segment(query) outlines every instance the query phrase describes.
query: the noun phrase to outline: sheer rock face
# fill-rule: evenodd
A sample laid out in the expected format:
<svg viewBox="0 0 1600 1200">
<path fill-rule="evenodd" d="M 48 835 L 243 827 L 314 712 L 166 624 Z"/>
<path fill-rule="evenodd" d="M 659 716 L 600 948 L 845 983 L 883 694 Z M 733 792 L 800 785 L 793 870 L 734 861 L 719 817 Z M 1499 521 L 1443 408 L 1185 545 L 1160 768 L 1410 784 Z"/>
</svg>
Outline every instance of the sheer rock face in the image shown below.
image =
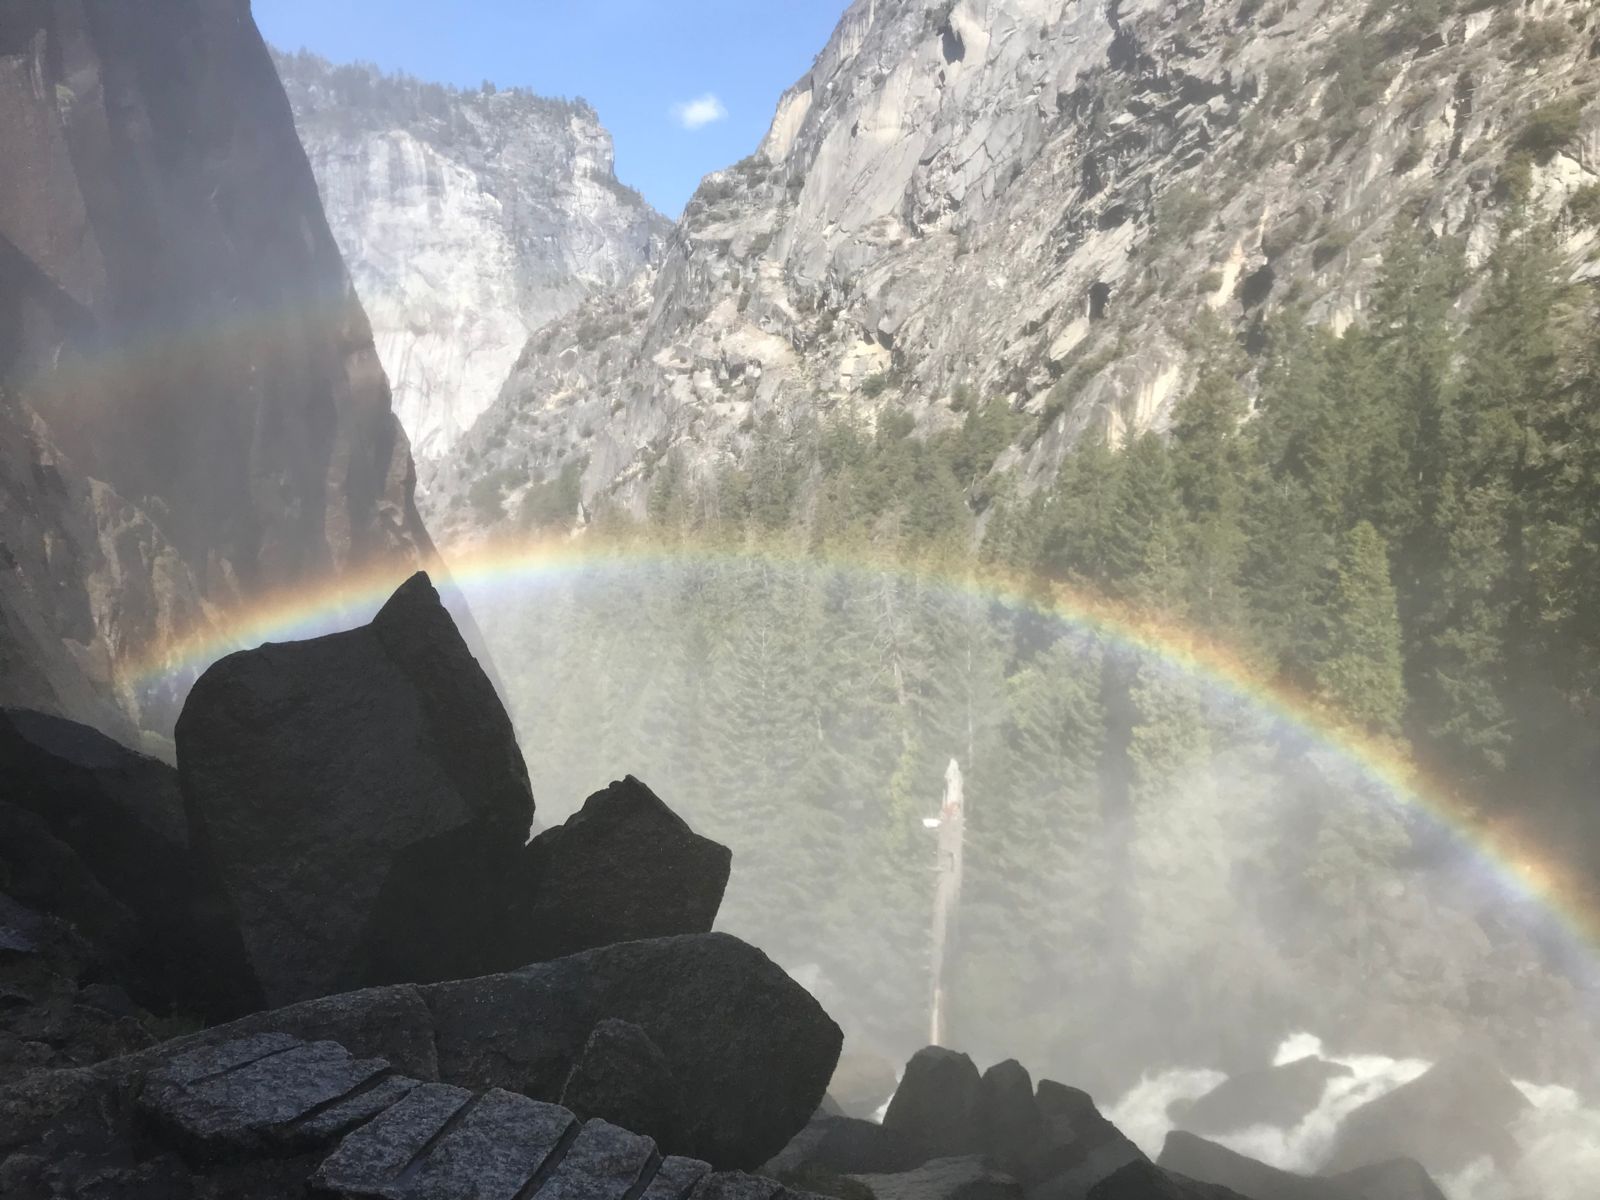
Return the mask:
<svg viewBox="0 0 1600 1200">
<path fill-rule="evenodd" d="M 420 458 L 444 454 L 494 399 L 532 330 L 572 310 L 597 291 L 625 283 L 659 255 L 671 224 L 615 178 L 612 139 L 587 104 L 549 100 L 519 91 L 463 93 L 377 74 L 362 67 L 335 67 L 309 54 L 276 56 L 332 227 L 372 321 L 377 347 L 394 389 L 395 408 Z"/>
<path fill-rule="evenodd" d="M 0 699 L 75 715 L 113 730 L 126 727 L 104 695 L 148 726 L 170 720 L 170 699 L 138 695 L 132 677 L 146 648 L 263 593 L 381 562 L 413 563 L 430 545 L 413 502 L 414 470 L 366 320 L 328 227 L 274 67 L 243 0 L 155 0 L 147 4 L 17 0 L 0 17 L 0 319 L 0 660 Z"/>
<path fill-rule="evenodd" d="M 1184 332 L 1206 307 L 1227 317 L 1254 348 L 1260 321 L 1294 303 L 1311 320 L 1342 325 L 1361 313 L 1387 235 L 1403 210 L 1418 212 L 1429 232 L 1462 236 L 1475 263 L 1489 251 L 1502 207 L 1494 182 L 1534 110 L 1576 92 L 1591 73 L 1598 14 L 1581 0 L 1553 0 L 1529 14 L 1568 30 L 1559 47 L 1530 62 L 1517 17 L 1502 8 L 1461 14 L 1424 29 L 1403 28 L 1397 10 L 1363 26 L 1364 2 L 1202 0 L 1179 11 L 1161 0 L 857 0 L 808 74 L 783 97 L 767 138 L 751 158 L 708 179 L 686 211 L 660 269 L 632 289 L 604 297 L 534 336 L 502 396 L 451 459 L 425 468 L 428 513 L 436 528 L 481 522 L 463 497 L 487 469 L 539 480 L 582 461 L 585 497 L 609 492 L 642 507 L 653 467 L 674 452 L 703 480 L 747 452 L 760 418 L 908 409 L 924 430 L 962 419 L 948 405 L 957 395 L 1000 396 L 1036 419 L 997 464 L 1033 486 L 1049 479 L 1078 438 L 1162 427 L 1191 382 Z M 1600 169 L 1600 105 L 1587 104 L 1578 134 L 1532 172 L 1533 199 L 1552 216 Z M 1354 37 L 1379 82 L 1362 108 L 1340 108 L 1353 83 L 1335 51 Z M 1564 228 L 1575 271 L 1594 272 L 1597 232 L 1570 220 Z M 519 492 L 509 489 L 506 518 L 516 520 Z"/>
</svg>

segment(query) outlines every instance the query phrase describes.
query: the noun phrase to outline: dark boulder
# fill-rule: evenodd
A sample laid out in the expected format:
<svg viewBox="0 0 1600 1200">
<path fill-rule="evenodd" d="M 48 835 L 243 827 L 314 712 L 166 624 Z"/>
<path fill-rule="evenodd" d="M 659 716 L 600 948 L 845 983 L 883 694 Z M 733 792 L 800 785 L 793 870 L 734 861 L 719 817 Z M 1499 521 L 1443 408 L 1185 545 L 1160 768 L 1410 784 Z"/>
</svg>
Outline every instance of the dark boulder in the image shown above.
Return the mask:
<svg viewBox="0 0 1600 1200">
<path fill-rule="evenodd" d="M 858 1118 L 835 1116 L 817 1116 L 782 1151 L 761 1167 L 761 1173 L 780 1179 L 820 1176 L 900 1173 L 918 1166 L 922 1162 L 902 1140 L 887 1132 L 877 1123 Z"/>
<path fill-rule="evenodd" d="M 1401 1158 L 1360 1168 L 1331 1177 L 1330 1182 L 1341 1188 L 1351 1200 L 1447 1200 L 1446 1195 L 1421 1164 L 1412 1159 Z"/>
<path fill-rule="evenodd" d="M 558 1101 L 582 1119 L 597 1118 L 650 1137 L 663 1145 L 673 1145 L 684 1119 L 678 1085 L 662 1052 L 640 1027 L 627 1021 L 608 1018 L 596 1024 L 564 1085 Z"/>
<path fill-rule="evenodd" d="M 1355 1200 L 1354 1195 L 1343 1191 L 1330 1181 L 1307 1177 L 1281 1170 L 1189 1133 L 1176 1131 L 1169 1134 L 1157 1163 L 1162 1169 L 1196 1180 L 1230 1188 L 1251 1200 Z"/>
<path fill-rule="evenodd" d="M 980 1076 L 969 1056 L 933 1045 L 918 1052 L 909 1062 L 883 1120 L 883 1129 L 910 1148 L 917 1162 L 982 1153 L 983 1148 L 978 1120 Z"/>
<path fill-rule="evenodd" d="M 1100 1113 L 1088 1093 L 1048 1080 L 1041 1080 L 1035 1096 L 1043 1133 L 1024 1170 L 1029 1200 L 1084 1200 L 1091 1188 L 1130 1164 L 1147 1163 L 1146 1155 Z"/>
<path fill-rule="evenodd" d="M 558 1099 L 598 1020 L 617 1018 L 637 1025 L 660 1050 L 680 1090 L 686 1122 L 664 1149 L 726 1168 L 752 1169 L 775 1155 L 807 1122 L 819 1104 L 837 1060 L 843 1034 L 813 998 L 760 951 L 728 935 L 711 933 L 613 945 L 486 979 L 441 984 L 424 989 L 434 1019 L 441 1077 L 472 1087 L 505 1086 L 545 1099 Z"/>
<path fill-rule="evenodd" d="M 1513 1082 L 1491 1062 L 1476 1053 L 1462 1053 L 1441 1061 L 1418 1078 L 1352 1111 L 1340 1125 L 1322 1173 L 1337 1174 L 1399 1158 L 1414 1158 L 1428 1170 L 1440 1175 L 1452 1174 L 1485 1156 L 1507 1166 L 1521 1154 L 1512 1127 L 1531 1104 Z"/>
<path fill-rule="evenodd" d="M 981 1156 L 966 1156 L 936 1159 L 907 1172 L 892 1174 L 864 1174 L 849 1177 L 868 1189 L 875 1200 L 1022 1200 L 1022 1187 L 1016 1180 L 996 1169 Z"/>
<path fill-rule="evenodd" d="M 1350 1067 L 1309 1056 L 1284 1065 L 1236 1074 L 1191 1104 L 1174 1107 L 1171 1114 L 1182 1128 L 1198 1134 L 1223 1134 L 1261 1125 L 1291 1129 L 1317 1108 L 1331 1080 L 1351 1075 Z"/>
<path fill-rule="evenodd" d="M 1087 1192 L 1086 1200 L 1249 1200 L 1225 1187 L 1192 1180 L 1163 1170 L 1144 1159 L 1123 1167 L 1091 1187 Z"/>
<path fill-rule="evenodd" d="M 185 705 L 176 729 L 179 771 L 193 845 L 214 878 L 239 931 L 254 992 L 242 1004 L 280 1005 L 371 983 L 460 977 L 500 966 L 491 935 L 505 931 L 533 806 L 527 774 L 506 713 L 425 573 L 401 586 L 369 625 L 297 644 L 272 644 L 226 657 L 201 675 Z"/>
<path fill-rule="evenodd" d="M 1026 1173 L 1032 1156 L 1042 1140 L 1043 1125 L 1035 1099 L 1033 1083 L 1026 1069 L 1015 1060 L 1007 1060 L 989 1068 L 981 1077 L 977 1105 L 979 1140 L 985 1154 L 1003 1171 L 1018 1176 Z"/>
<path fill-rule="evenodd" d="M 1421 1165 L 1412 1160 L 1398 1159 L 1327 1178 L 1309 1177 L 1278 1169 L 1186 1132 L 1176 1131 L 1170 1134 L 1156 1164 L 1171 1174 L 1231 1189 L 1249 1200 L 1446 1200 L 1443 1194 Z"/>
<path fill-rule="evenodd" d="M 563 824 L 540 833 L 528 847 L 530 890 L 526 914 L 519 914 L 517 956 L 524 962 L 545 960 L 616 942 L 711 931 L 729 877 L 731 851 L 697 834 L 644 784 L 630 776 L 589 797 L 581 809 Z"/>
<path fill-rule="evenodd" d="M 0 712 L 0 777 L 9 780 L 4 803 L 32 817 L 77 861 L 73 870 L 43 870 L 43 858 L 34 857 L 35 872 L 51 879 L 57 895 L 36 897 L 47 910 L 74 921 L 82 933 L 119 962 L 119 969 L 142 1003 L 217 1016 L 231 1014 L 230 994 L 239 987 L 243 957 L 236 937 L 217 919 L 216 896 L 204 889 L 191 861 L 185 813 L 174 768 L 131 750 L 91 728 L 51 715 L 18 710 Z M 11 847 L 18 848 L 21 816 L 9 819 Z"/>
<path fill-rule="evenodd" d="M 189 1037 L 178 1048 L 190 1048 L 256 1034 L 284 1032 L 306 1040 L 336 1040 L 358 1057 L 384 1057 L 409 1075 L 478 1090 L 500 1087 L 551 1103 L 560 1099 L 599 1022 L 615 1019 L 637 1026 L 660 1051 L 687 1117 L 663 1151 L 703 1159 L 721 1167 L 753 1167 L 776 1155 L 804 1126 L 822 1099 L 843 1035 L 814 999 L 760 951 L 726 934 L 713 933 L 614 945 L 501 975 L 424 986 L 396 985 L 318 999 L 250 1017 Z"/>
</svg>

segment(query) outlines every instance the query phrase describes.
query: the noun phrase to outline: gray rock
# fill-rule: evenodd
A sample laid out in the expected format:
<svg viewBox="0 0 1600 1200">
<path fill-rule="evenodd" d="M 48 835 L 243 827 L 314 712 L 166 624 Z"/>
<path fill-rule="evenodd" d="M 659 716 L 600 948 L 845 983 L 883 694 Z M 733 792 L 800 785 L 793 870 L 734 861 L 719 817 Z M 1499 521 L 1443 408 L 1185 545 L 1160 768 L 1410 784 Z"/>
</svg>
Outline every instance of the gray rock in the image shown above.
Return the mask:
<svg viewBox="0 0 1600 1200">
<path fill-rule="evenodd" d="M 1512 1162 L 1521 1153 L 1512 1126 L 1531 1105 L 1505 1074 L 1481 1055 L 1464 1053 L 1442 1060 L 1420 1077 L 1352 1111 L 1341 1124 L 1322 1172 L 1331 1175 L 1399 1158 L 1413 1157 L 1431 1172 L 1446 1176 L 1487 1155 L 1503 1166 Z"/>
<path fill-rule="evenodd" d="M 928 1047 L 918 1052 L 908 1063 L 902 1079 L 883 1119 L 883 1130 L 906 1144 L 919 1162 L 982 1152 L 978 1115 L 980 1076 L 969 1056 L 939 1047 Z"/>
<path fill-rule="evenodd" d="M 1089 1189 L 1086 1200 L 1248 1200 L 1239 1194 L 1219 1185 L 1195 1181 L 1164 1171 L 1144 1158 L 1124 1166 Z"/>
<path fill-rule="evenodd" d="M 389 1109 L 422 1084 L 418 1081 L 404 1076 L 391 1075 L 377 1080 L 374 1085 L 357 1091 L 327 1107 L 310 1112 L 296 1120 L 290 1132 L 294 1141 L 315 1144 L 322 1144 L 344 1136 Z"/>
<path fill-rule="evenodd" d="M 631 775 L 590 796 L 580 810 L 561 825 L 542 832 L 529 845 L 533 889 L 527 912 L 517 918 L 526 939 L 516 949 L 522 961 L 540 961 L 615 942 L 711 931 L 729 875 L 732 854 L 726 847 L 696 834 L 647 787 Z"/>
<path fill-rule="evenodd" d="M 1420 1163 L 1410 1159 L 1395 1159 L 1333 1176 L 1329 1181 L 1354 1200 L 1447 1200 L 1445 1194 Z"/>
<path fill-rule="evenodd" d="M 679 1156 L 668 1156 L 662 1160 L 659 1169 L 641 1194 L 639 1200 L 684 1200 L 701 1180 L 711 1172 L 710 1165 L 702 1161 Z"/>
<path fill-rule="evenodd" d="M 366 984 L 469 976 L 507 965 L 489 934 L 506 928 L 506 914 L 533 808 L 525 767 L 503 707 L 425 574 L 416 575 L 398 590 L 368 626 L 308 641 L 266 646 L 228 656 L 201 675 L 176 726 L 179 770 L 197 852 L 213 874 L 234 918 L 256 994 L 273 1007 Z"/>
<path fill-rule="evenodd" d="M 776 1181 L 760 1176 L 737 1173 L 718 1173 L 704 1176 L 690 1193 L 690 1200 L 776 1200 L 787 1195 L 786 1189 Z"/>
<path fill-rule="evenodd" d="M 1024 1173 L 1043 1135 L 1043 1125 L 1035 1100 L 1033 1083 L 1026 1069 L 1015 1060 L 1007 1060 L 989 1068 L 981 1077 L 977 1105 L 979 1137 L 984 1153 L 1003 1170 L 1014 1176 Z"/>
<path fill-rule="evenodd" d="M 406 1176 L 405 1185 L 398 1190 L 409 1200 L 452 1200 L 468 1194 L 487 1200 L 514 1200 L 575 1127 L 574 1116 L 566 1110 L 496 1088 L 472 1102 L 462 1117 Z"/>
<path fill-rule="evenodd" d="M 1288 1064 L 1234 1075 L 1189 1105 L 1174 1108 L 1172 1115 L 1184 1129 L 1199 1134 L 1222 1134 L 1260 1125 L 1291 1129 L 1318 1106 L 1329 1082 L 1352 1072 L 1344 1065 L 1309 1056 Z"/>
<path fill-rule="evenodd" d="M 604 1121 L 595 1120 L 585 1123 L 557 1168 L 534 1192 L 542 1200 L 622 1200 L 639 1182 L 656 1157 L 656 1147 L 652 1141 Z"/>
<path fill-rule="evenodd" d="M 1021 1200 L 1023 1192 L 1021 1183 L 991 1166 L 982 1157 L 964 1156 L 936 1159 L 908 1172 L 887 1175 L 867 1174 L 850 1177 L 870 1189 L 876 1200 Z"/>
<path fill-rule="evenodd" d="M 761 1173 L 781 1179 L 818 1172 L 835 1175 L 903 1172 L 924 1162 L 905 1141 L 887 1132 L 877 1123 L 857 1118 L 817 1116 L 783 1150 L 761 1167 Z"/>
<path fill-rule="evenodd" d="M 609 1019 L 597 1023 L 562 1089 L 560 1103 L 583 1119 L 599 1118 L 652 1138 L 663 1145 L 672 1145 L 683 1118 L 680 1090 L 664 1055 L 640 1027 L 629 1022 Z"/>
<path fill-rule="evenodd" d="M 1278 1169 L 1186 1132 L 1174 1131 L 1169 1135 L 1156 1164 L 1163 1169 L 1194 1180 L 1227 1187 L 1252 1200 L 1356 1200 L 1357 1193 L 1349 1192 L 1330 1181 L 1306 1177 Z"/>
<path fill-rule="evenodd" d="M 165 1129 L 174 1144 L 198 1156 L 264 1151 L 291 1140 L 289 1127 L 388 1075 L 389 1064 L 377 1059 L 356 1060 L 342 1046 L 332 1042 L 305 1043 L 275 1035 L 266 1035 L 183 1057 L 150 1074 L 139 1101 L 147 1116 Z"/>
<path fill-rule="evenodd" d="M 1044 1131 L 1038 1149 L 1030 1158 L 1026 1171 L 1028 1200 L 1085 1200 L 1093 1188 L 1130 1165 L 1149 1164 L 1145 1155 L 1100 1113 L 1087 1093 L 1049 1080 L 1041 1080 L 1035 1097 Z"/>
<path fill-rule="evenodd" d="M 659 1047 L 682 1095 L 685 1124 L 662 1150 L 707 1160 L 720 1168 L 754 1168 L 781 1150 L 816 1110 L 836 1060 L 843 1035 L 814 999 L 758 950 L 727 935 L 712 933 L 609 946 L 499 976 L 423 988 L 434 1022 L 440 1077 L 475 1088 L 505 1086 L 544 1099 L 558 1099 L 598 1020 L 616 1018 L 635 1024 Z"/>
<path fill-rule="evenodd" d="M 472 1100 L 472 1092 L 440 1084 L 425 1084 L 415 1089 L 382 1114 L 344 1139 L 335 1151 L 322 1163 L 310 1180 L 313 1191 L 351 1199 L 393 1196 L 395 1180 L 417 1159 L 452 1118 Z"/>
</svg>

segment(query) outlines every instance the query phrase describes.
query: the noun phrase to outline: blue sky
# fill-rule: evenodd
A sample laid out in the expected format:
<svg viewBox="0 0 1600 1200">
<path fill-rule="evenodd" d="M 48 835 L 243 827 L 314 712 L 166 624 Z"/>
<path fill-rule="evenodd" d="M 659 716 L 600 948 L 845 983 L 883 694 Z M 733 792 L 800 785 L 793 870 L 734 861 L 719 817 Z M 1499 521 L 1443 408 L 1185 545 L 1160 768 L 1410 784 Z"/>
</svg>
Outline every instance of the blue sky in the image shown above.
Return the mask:
<svg viewBox="0 0 1600 1200">
<path fill-rule="evenodd" d="M 254 0 L 255 18 L 268 41 L 287 50 L 307 48 L 337 62 L 363 60 L 430 80 L 473 87 L 488 79 L 501 86 L 523 86 L 545 95 L 587 98 L 616 138 L 619 176 L 669 216 L 676 217 L 704 174 L 738 161 L 756 148 L 770 121 L 779 95 L 808 69 L 847 6 L 849 0 L 468 0 L 448 5 L 434 0 Z"/>
</svg>

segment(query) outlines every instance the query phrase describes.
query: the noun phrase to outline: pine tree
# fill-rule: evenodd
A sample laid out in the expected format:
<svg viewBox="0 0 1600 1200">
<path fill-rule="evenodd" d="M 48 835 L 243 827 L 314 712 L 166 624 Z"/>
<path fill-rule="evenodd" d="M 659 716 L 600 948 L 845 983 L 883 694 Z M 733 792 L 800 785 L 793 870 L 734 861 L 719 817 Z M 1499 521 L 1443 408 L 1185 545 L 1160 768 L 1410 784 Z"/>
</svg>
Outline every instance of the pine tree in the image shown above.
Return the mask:
<svg viewBox="0 0 1600 1200">
<path fill-rule="evenodd" d="M 1399 733 L 1405 702 L 1400 629 L 1386 543 L 1373 526 L 1365 521 L 1355 526 L 1342 541 L 1336 578 L 1328 608 L 1328 629 L 1324 653 L 1317 669 L 1320 694 L 1329 705 L 1349 719 L 1367 728 L 1386 733 Z"/>
</svg>

